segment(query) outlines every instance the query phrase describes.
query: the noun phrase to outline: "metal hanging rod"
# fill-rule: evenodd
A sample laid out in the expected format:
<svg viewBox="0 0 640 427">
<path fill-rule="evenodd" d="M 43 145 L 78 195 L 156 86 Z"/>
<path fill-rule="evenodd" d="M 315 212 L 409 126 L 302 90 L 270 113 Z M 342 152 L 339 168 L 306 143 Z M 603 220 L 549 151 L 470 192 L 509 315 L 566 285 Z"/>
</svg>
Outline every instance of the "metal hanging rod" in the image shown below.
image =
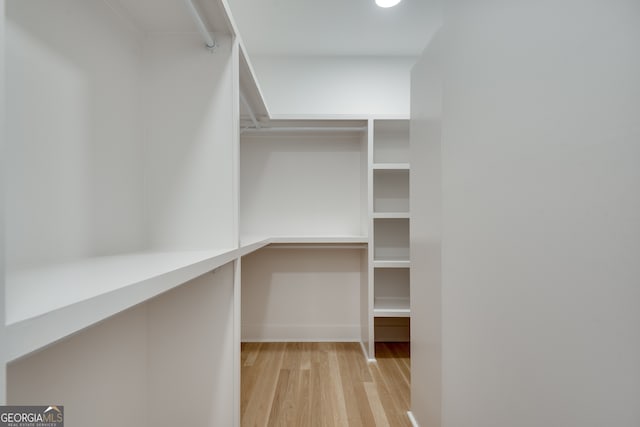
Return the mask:
<svg viewBox="0 0 640 427">
<path fill-rule="evenodd" d="M 200 14 L 198 9 L 192 0 L 185 0 L 185 3 L 195 23 L 197 28 L 204 40 L 206 47 L 210 50 L 214 50 L 217 46 L 211 32 L 209 32 L 205 23 Z"/>
</svg>

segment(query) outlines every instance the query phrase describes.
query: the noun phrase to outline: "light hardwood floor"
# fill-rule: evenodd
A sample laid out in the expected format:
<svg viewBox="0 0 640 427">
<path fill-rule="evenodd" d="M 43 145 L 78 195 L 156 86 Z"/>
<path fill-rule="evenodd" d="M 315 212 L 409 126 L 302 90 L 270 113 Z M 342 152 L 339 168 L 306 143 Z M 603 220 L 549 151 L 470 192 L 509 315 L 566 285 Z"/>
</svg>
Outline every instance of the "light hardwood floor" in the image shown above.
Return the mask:
<svg viewBox="0 0 640 427">
<path fill-rule="evenodd" d="M 241 409 L 243 427 L 272 426 L 301 427 L 314 426 L 411 427 L 407 413 L 410 403 L 410 382 L 409 343 L 376 343 L 377 363 L 367 363 L 359 343 L 242 343 L 242 370 Z"/>
</svg>

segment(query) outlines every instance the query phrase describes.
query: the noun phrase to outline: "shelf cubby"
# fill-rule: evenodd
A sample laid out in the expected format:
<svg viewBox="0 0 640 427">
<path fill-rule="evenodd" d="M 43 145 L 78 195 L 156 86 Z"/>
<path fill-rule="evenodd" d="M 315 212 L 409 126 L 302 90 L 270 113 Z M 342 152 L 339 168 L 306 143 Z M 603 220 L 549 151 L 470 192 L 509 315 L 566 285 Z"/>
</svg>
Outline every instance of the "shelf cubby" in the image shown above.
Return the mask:
<svg viewBox="0 0 640 427">
<path fill-rule="evenodd" d="M 410 164 L 408 163 L 375 163 L 371 166 L 373 170 L 409 170 L 410 168 Z"/>
<path fill-rule="evenodd" d="M 409 219 L 388 219 L 374 219 L 374 261 L 409 261 Z"/>
<path fill-rule="evenodd" d="M 354 237 L 367 235 L 366 173 L 366 135 L 361 132 L 321 132 L 322 127 L 337 126 L 333 121 L 309 121 L 306 128 L 314 131 L 295 130 L 285 131 L 287 123 L 269 123 L 279 132 L 244 132 L 241 138 L 241 235 L 285 236 L 289 238 L 303 240 L 312 232 L 311 240 L 339 236 Z"/>
<path fill-rule="evenodd" d="M 374 127 L 373 160 L 374 165 L 387 164 L 403 164 L 408 165 L 409 161 L 409 120 L 374 120 Z"/>
<path fill-rule="evenodd" d="M 375 292 L 374 303 L 374 317 L 408 317 L 410 313 L 409 282 L 410 276 L 408 268 L 375 268 L 374 273 Z"/>
<path fill-rule="evenodd" d="M 409 170 L 398 170 L 384 169 L 382 170 L 374 170 L 373 175 L 373 205 L 374 215 L 380 213 L 409 213 Z"/>
</svg>

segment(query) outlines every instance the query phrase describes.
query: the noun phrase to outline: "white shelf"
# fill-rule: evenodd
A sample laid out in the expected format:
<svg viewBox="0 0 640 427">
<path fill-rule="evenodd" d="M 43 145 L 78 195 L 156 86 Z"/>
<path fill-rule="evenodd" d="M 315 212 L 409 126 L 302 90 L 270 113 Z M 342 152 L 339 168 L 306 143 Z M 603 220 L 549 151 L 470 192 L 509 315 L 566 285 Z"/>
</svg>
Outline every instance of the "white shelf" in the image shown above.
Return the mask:
<svg viewBox="0 0 640 427">
<path fill-rule="evenodd" d="M 409 259 L 410 250 L 409 223 L 408 219 L 387 219 L 374 219 L 374 234 L 373 238 L 374 246 L 374 259 L 379 260 L 398 260 Z"/>
<path fill-rule="evenodd" d="M 410 217 L 410 213 L 408 212 L 374 212 L 371 216 L 375 219 L 409 219 Z"/>
<path fill-rule="evenodd" d="M 267 238 L 259 242 L 259 246 L 255 246 L 255 249 L 249 250 L 246 253 L 252 252 L 265 246 L 274 249 L 305 249 L 307 248 L 316 249 L 320 248 L 325 249 L 365 249 L 368 243 L 368 238 L 364 236 L 279 236 L 277 237 Z M 241 240 L 246 242 L 246 239 Z"/>
<path fill-rule="evenodd" d="M 409 180 L 409 170 L 387 169 L 373 170 L 373 208 L 374 212 L 408 212 L 410 208 L 409 193 L 410 189 Z"/>
<path fill-rule="evenodd" d="M 241 239 L 239 252 L 238 256 L 240 257 L 246 255 L 259 249 L 270 244 L 270 239 L 267 237 L 253 237 L 249 238 L 245 237 Z"/>
<path fill-rule="evenodd" d="M 279 236 L 275 237 L 269 238 L 269 243 L 280 244 L 334 244 L 357 243 L 367 243 L 369 239 L 365 236 Z"/>
<path fill-rule="evenodd" d="M 383 298 L 377 297 L 374 303 L 374 317 L 410 317 L 410 301 L 408 297 L 396 297 L 398 298 L 387 297 Z"/>
<path fill-rule="evenodd" d="M 135 305 L 143 302 L 199 276 L 272 243 L 283 244 L 366 244 L 368 239 L 363 236 L 307 236 L 258 238 L 244 241 L 241 248 L 217 251 L 163 252 L 144 252 L 91 258 L 78 261 L 18 272 L 7 277 L 6 290 L 6 320 L 7 326 L 8 360 L 14 360 L 33 352 Z"/>
<path fill-rule="evenodd" d="M 408 309 L 374 309 L 374 317 L 410 317 L 410 310 Z"/>
<path fill-rule="evenodd" d="M 373 164 L 409 162 L 409 141 L 410 137 L 409 120 L 374 120 L 373 139 Z"/>
<path fill-rule="evenodd" d="M 373 170 L 409 170 L 410 168 L 410 164 L 408 163 L 375 163 L 371 166 Z"/>
<path fill-rule="evenodd" d="M 74 262 L 19 272 L 8 276 L 6 286 L 6 311 L 8 360 L 14 360 L 57 341 L 67 336 L 217 268 L 252 250 L 264 246 L 265 242 L 256 242 L 246 247 L 224 251 L 164 252 L 147 252 L 91 258 Z"/>
<path fill-rule="evenodd" d="M 373 265 L 374 268 L 410 268 L 410 260 L 385 260 L 377 259 L 379 260 L 374 260 Z"/>
</svg>

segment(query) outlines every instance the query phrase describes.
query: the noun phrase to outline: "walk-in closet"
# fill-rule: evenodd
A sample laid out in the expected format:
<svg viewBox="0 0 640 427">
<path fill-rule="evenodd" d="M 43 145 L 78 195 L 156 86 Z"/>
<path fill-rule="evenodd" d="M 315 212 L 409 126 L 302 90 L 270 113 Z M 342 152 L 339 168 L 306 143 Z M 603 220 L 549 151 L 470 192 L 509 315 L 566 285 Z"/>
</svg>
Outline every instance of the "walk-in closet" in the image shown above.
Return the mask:
<svg viewBox="0 0 640 427">
<path fill-rule="evenodd" d="M 376 358 L 376 340 L 406 342 L 409 338 L 409 199 L 408 118 L 361 115 L 355 117 L 273 118 L 227 3 L 220 1 L 95 0 L 27 1 L 9 0 L 5 6 L 6 180 L 5 211 L 6 401 L 14 406 L 53 401 L 65 405 L 67 425 L 107 425 L 113 421 L 95 415 L 105 403 L 118 409 L 124 425 L 191 425 L 228 426 L 241 425 L 241 365 L 247 361 L 240 344 L 316 347 L 326 356 L 326 348 L 349 348 L 351 361 L 365 367 Z M 408 346 L 403 353 L 404 406 L 399 413 L 408 410 Z M 261 356 L 249 356 L 259 365 Z"/>
<path fill-rule="evenodd" d="M 0 0 L 0 318 L 0 426 L 19 427 L 28 414 L 59 414 L 65 420 L 45 427 L 312 427 L 638 427 L 640 394 L 640 221 L 640 2 L 636 0 L 481 0 Z"/>
</svg>

